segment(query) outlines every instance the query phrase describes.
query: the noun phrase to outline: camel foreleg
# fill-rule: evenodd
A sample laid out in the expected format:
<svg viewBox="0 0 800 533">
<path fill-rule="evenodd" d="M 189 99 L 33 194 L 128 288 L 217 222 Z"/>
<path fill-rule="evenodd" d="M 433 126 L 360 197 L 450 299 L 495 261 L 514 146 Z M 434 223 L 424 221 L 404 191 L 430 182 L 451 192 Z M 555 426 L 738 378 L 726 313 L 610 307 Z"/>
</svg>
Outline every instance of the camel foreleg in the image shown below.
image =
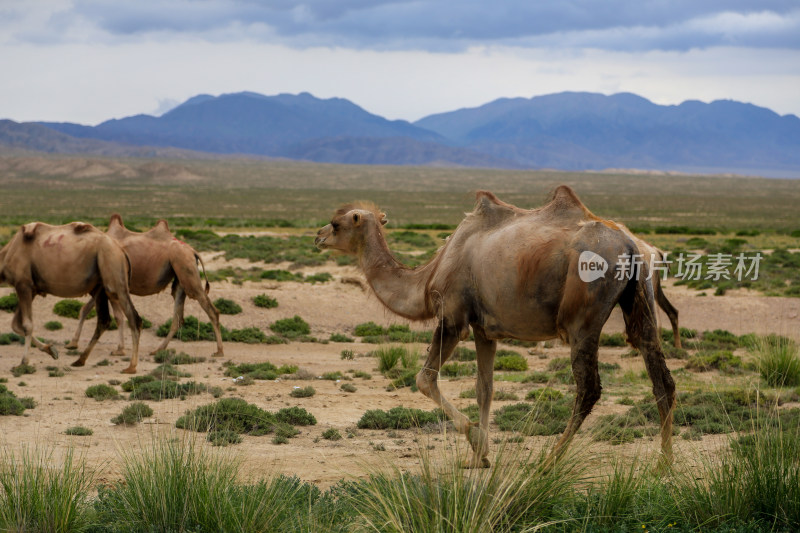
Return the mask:
<svg viewBox="0 0 800 533">
<path fill-rule="evenodd" d="M 118 301 L 114 301 L 112 304 L 112 308 L 117 325 L 118 335 L 118 347 L 109 355 L 118 356 L 125 356 L 124 341 L 124 335 L 125 315 Z"/>
<path fill-rule="evenodd" d="M 181 285 L 177 284 L 173 289 L 174 306 L 173 317 L 169 332 L 161 343 L 155 350 L 151 352 L 151 355 L 155 355 L 158 351 L 165 350 L 172 339 L 183 323 L 184 319 L 184 310 L 186 294 Z"/>
<path fill-rule="evenodd" d="M 469 466 L 474 468 L 491 466 L 488 457 L 488 447 L 490 412 L 493 395 L 493 380 L 494 362 L 496 350 L 496 341 L 487 339 L 480 328 L 473 327 L 477 357 L 478 372 L 476 380 L 476 397 L 480 414 L 479 425 L 473 428 L 469 435 L 469 440 L 473 450 L 473 459 Z"/>
<path fill-rule="evenodd" d="M 34 295 L 31 288 L 16 286 L 15 290 L 17 294 L 19 302 L 12 320 L 12 330 L 25 338 L 24 350 L 21 364 L 28 364 L 30 348 L 31 344 L 35 345 L 40 350 L 48 354 L 54 359 L 58 359 L 58 353 L 51 345 L 42 343 L 33 336 L 32 305 Z"/>
<path fill-rule="evenodd" d="M 110 326 L 110 318 L 108 306 L 108 297 L 102 287 L 97 287 L 92 294 L 97 310 L 97 321 L 94 333 L 89 343 L 77 360 L 71 364 L 77 367 L 84 366 L 89 355 L 98 341 L 103 332 Z"/>
</svg>

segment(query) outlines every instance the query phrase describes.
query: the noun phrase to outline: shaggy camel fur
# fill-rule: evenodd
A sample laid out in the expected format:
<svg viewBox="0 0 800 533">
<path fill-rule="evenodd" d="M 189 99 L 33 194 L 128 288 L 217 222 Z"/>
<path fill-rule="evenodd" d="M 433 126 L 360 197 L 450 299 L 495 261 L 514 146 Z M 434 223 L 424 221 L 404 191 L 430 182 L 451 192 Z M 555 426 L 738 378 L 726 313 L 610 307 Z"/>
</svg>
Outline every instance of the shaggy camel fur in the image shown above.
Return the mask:
<svg viewBox="0 0 800 533">
<path fill-rule="evenodd" d="M 139 296 L 147 296 L 159 293 L 172 283 L 172 293 L 174 300 L 174 312 L 171 327 L 165 339 L 152 353 L 165 349 L 183 322 L 185 300 L 187 295 L 198 302 L 209 317 L 216 337 L 217 347 L 214 357 L 222 357 L 224 354 L 219 323 L 219 314 L 208 296 L 209 286 L 207 280 L 204 288 L 198 267 L 198 263 L 205 269 L 200 257 L 192 247 L 176 238 L 171 234 L 167 221 L 160 219 L 153 228 L 143 233 L 131 231 L 126 228 L 119 214 L 113 214 L 106 233 L 121 245 L 130 259 L 132 268 L 130 287 L 131 294 Z M 95 300 L 91 299 L 82 309 L 77 330 L 67 347 L 77 347 L 84 320 L 95 305 Z M 124 355 L 124 340 L 123 329 L 119 327 L 119 345 L 112 355 Z M 114 305 L 114 312 L 118 324 L 122 324 L 123 311 Z"/>
<path fill-rule="evenodd" d="M 326 226 L 319 230 L 315 243 L 321 249 L 332 249 L 355 255 L 376 297 L 392 312 L 411 320 L 437 319 L 438 323 L 425 365 L 415 378 L 420 391 L 440 405 L 471 444 L 473 455 L 468 467 L 487 467 L 489 418 L 493 389 L 493 367 L 497 341 L 506 338 L 534 341 L 560 338 L 571 346 L 572 370 L 578 391 L 567 428 L 549 456 L 551 462 L 561 455 L 601 395 L 598 367 L 598 348 L 600 332 L 615 305 L 622 307 L 629 342 L 643 353 L 661 419 L 661 447 L 665 461 L 672 461 L 672 414 L 676 389 L 662 354 L 656 321 L 652 284 L 646 280 L 647 263 L 631 268 L 630 257 L 639 252 L 635 244 L 615 223 L 595 217 L 568 186 L 557 187 L 550 203 L 538 209 L 524 210 L 498 200 L 491 192 L 478 192 L 475 206 L 429 263 L 413 269 L 401 265 L 389 251 L 382 231 L 386 216 L 370 204 L 351 204 L 341 207 Z M 440 368 L 460 341 L 467 339 L 470 326 L 474 332 L 478 370 L 476 390 L 480 416 L 477 428 L 441 394 L 437 381 Z M 607 262 L 608 269 L 600 278 L 585 283 L 578 274 L 583 253 L 595 254 Z"/>
<path fill-rule="evenodd" d="M 133 340 L 133 352 L 129 367 L 123 373 L 135 373 L 138 362 L 138 349 L 141 320 L 131 301 L 129 293 L 130 264 L 121 246 L 90 224 L 75 222 L 61 226 L 52 226 L 38 221 L 23 226 L 0 252 L 0 283 L 4 282 L 14 287 L 19 301 L 12 323 L 13 331 L 25 336 L 25 349 L 22 362 L 27 363 L 31 342 L 54 358 L 59 356 L 53 347 L 43 344 L 33 337 L 32 302 L 35 296 L 50 294 L 64 298 L 78 297 L 90 293 L 98 304 L 98 320 L 94 334 L 87 348 L 72 365 L 83 366 L 99 338 L 110 324 L 108 302 L 121 307 L 130 324 Z"/>
<path fill-rule="evenodd" d="M 658 272 L 654 272 L 654 266 L 656 262 L 663 262 L 665 258 L 665 253 L 661 250 L 633 234 L 624 224 L 618 224 L 623 231 L 625 231 L 634 242 L 642 255 L 642 260 L 647 261 L 651 277 L 656 301 L 659 306 L 667 315 L 670 321 L 673 332 L 673 343 L 676 348 L 681 348 L 681 339 L 678 318 L 678 311 L 667 298 L 663 291 L 661 284 L 661 277 Z"/>
</svg>

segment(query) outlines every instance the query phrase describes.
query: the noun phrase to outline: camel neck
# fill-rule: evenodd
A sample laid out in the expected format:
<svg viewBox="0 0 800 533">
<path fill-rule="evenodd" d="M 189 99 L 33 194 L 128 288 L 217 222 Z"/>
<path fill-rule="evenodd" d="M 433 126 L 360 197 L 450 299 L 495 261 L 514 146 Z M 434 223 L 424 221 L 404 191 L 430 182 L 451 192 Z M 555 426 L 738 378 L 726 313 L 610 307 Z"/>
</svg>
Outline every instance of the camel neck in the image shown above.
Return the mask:
<svg viewBox="0 0 800 533">
<path fill-rule="evenodd" d="M 381 231 L 376 227 L 366 232 L 364 246 L 359 255 L 359 264 L 366 276 L 368 282 L 379 300 L 393 312 L 408 319 L 419 320 L 431 318 L 432 314 L 426 301 L 426 287 L 430 274 L 428 265 L 412 269 L 400 263 L 390 251 Z"/>
</svg>

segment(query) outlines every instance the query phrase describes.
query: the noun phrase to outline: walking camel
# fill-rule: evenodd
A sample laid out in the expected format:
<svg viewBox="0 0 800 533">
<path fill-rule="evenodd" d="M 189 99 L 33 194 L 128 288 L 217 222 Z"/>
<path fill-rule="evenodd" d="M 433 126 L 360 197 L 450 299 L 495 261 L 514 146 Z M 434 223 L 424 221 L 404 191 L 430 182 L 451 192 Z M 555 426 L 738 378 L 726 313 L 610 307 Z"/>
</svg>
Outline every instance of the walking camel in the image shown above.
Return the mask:
<svg viewBox="0 0 800 533">
<path fill-rule="evenodd" d="M 205 269 L 201 258 L 191 246 L 175 238 L 170 231 L 167 221 L 160 219 L 153 228 L 146 232 L 134 232 L 126 228 L 120 215 L 113 214 L 110 220 L 107 234 L 122 246 L 130 259 L 132 270 L 130 285 L 130 293 L 139 296 L 147 296 L 159 293 L 172 283 L 172 294 L 174 301 L 174 311 L 171 327 L 166 337 L 152 353 L 165 349 L 183 323 L 185 299 L 187 295 L 198 302 L 209 317 L 216 337 L 217 350 L 212 356 L 221 358 L 224 354 L 219 323 L 219 314 L 208 296 L 209 285 L 207 280 L 204 288 L 198 267 L 198 263 Z M 67 347 L 77 348 L 84 321 L 96 303 L 93 297 L 81 310 L 77 330 Z M 119 345 L 112 355 L 124 355 L 124 337 L 123 328 L 119 327 Z M 117 306 L 113 306 L 117 323 L 122 326 L 123 312 Z"/>
<path fill-rule="evenodd" d="M 615 223 L 594 216 L 567 185 L 556 188 L 552 200 L 540 209 L 524 210 L 501 201 L 488 191 L 477 192 L 475 210 L 467 215 L 430 263 L 411 269 L 399 263 L 389 250 L 382 231 L 386 218 L 373 204 L 353 203 L 337 209 L 329 224 L 319 230 L 315 242 L 320 249 L 331 249 L 354 255 L 379 301 L 394 313 L 411 320 L 434 319 L 438 322 L 424 367 L 415 377 L 419 390 L 443 408 L 474 450 L 468 467 L 488 467 L 488 429 L 493 387 L 493 368 L 497 339 L 510 338 L 532 341 L 560 338 L 571 346 L 571 361 L 577 392 L 568 426 L 548 458 L 553 462 L 563 452 L 602 393 L 597 363 L 600 332 L 616 303 L 621 306 L 629 342 L 642 352 L 653 389 L 661 421 L 661 448 L 664 460 L 672 462 L 672 415 L 676 389 L 664 359 L 656 323 L 652 284 L 646 280 L 647 265 L 628 260 L 638 252 L 636 245 Z M 437 381 L 439 371 L 460 340 L 467 339 L 470 326 L 474 332 L 478 369 L 476 393 L 481 419 L 476 427 L 441 394 Z M 607 269 L 596 279 L 584 282 L 579 269 L 588 256 L 596 265 L 607 263 Z"/>
<path fill-rule="evenodd" d="M 123 373 L 135 373 L 138 362 L 138 346 L 142 322 L 131 301 L 129 291 L 130 264 L 123 249 L 112 239 L 90 224 L 75 222 L 61 226 L 52 226 L 38 221 L 23 226 L 0 252 L 0 282 L 13 286 L 20 301 L 12 321 L 12 330 L 25 337 L 25 348 L 22 363 L 27 363 L 31 343 L 57 360 L 58 354 L 54 347 L 42 343 L 33 336 L 32 303 L 35 296 L 50 294 L 64 298 L 78 297 L 89 293 L 97 303 L 98 320 L 91 342 L 72 366 L 83 366 L 99 338 L 110 324 L 108 301 L 121 308 L 130 325 L 133 341 L 132 359 Z"/>
</svg>

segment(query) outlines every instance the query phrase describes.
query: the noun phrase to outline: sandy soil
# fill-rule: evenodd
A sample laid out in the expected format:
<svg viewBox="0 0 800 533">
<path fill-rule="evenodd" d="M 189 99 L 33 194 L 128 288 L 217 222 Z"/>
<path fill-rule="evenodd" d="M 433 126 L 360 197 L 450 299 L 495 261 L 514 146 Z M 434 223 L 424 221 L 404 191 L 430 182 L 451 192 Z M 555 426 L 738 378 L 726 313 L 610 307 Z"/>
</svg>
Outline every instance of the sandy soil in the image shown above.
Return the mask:
<svg viewBox="0 0 800 533">
<path fill-rule="evenodd" d="M 451 431 L 439 432 L 355 430 L 355 424 L 367 409 L 389 409 L 399 405 L 430 410 L 435 406 L 421 394 L 408 389 L 386 392 L 387 380 L 377 371 L 375 358 L 361 356 L 375 346 L 358 343 L 293 343 L 286 345 L 250 345 L 226 343 L 224 358 L 212 360 L 213 342 L 182 343 L 174 340 L 170 347 L 195 356 L 209 357 L 205 362 L 183 367 L 195 380 L 225 389 L 225 396 L 239 397 L 273 412 L 283 407 L 299 405 L 314 414 L 318 422 L 284 445 L 273 444 L 270 437 L 245 437 L 242 444 L 224 449 L 208 447 L 212 452 L 238 455 L 247 474 L 258 478 L 277 472 L 291 474 L 325 487 L 344 477 L 361 474 L 390 460 L 401 469 L 413 468 L 419 461 L 420 449 L 440 450 L 455 445 L 466 456 L 465 442 Z M 62 358 L 56 362 L 37 350 L 30 354 L 38 372 L 15 379 L 9 370 L 20 361 L 23 350 L 20 346 L 0 346 L 0 376 L 8 378 L 7 386 L 21 397 L 32 396 L 39 406 L 20 417 L 0 416 L 0 446 L 35 445 L 50 447 L 59 454 L 72 445 L 85 454 L 89 466 L 99 471 L 101 480 L 113 480 L 119 476 L 122 455 L 147 448 L 155 437 L 188 435 L 174 427 L 175 420 L 187 410 L 214 401 L 209 394 L 159 402 L 149 402 L 155 413 L 151 420 L 134 427 L 115 426 L 109 420 L 121 412 L 127 401 L 96 401 L 85 396 L 87 386 L 128 378 L 120 373 L 128 363 L 109 354 L 117 344 L 117 332 L 105 333 L 83 369 L 69 367 L 73 359 L 62 347 L 74 331 L 77 321 L 53 316 L 52 307 L 57 300 L 50 297 L 35 300 L 34 315 L 37 334 L 61 343 Z M 221 318 L 227 328 L 255 326 L 266 330 L 277 319 L 300 315 L 311 325 L 313 336 L 325 340 L 334 332 L 352 334 L 353 326 L 370 320 L 386 325 L 405 322 L 384 310 L 375 297 L 356 285 L 341 280 L 361 277 L 354 268 L 326 266 L 315 270 L 333 273 L 335 280 L 325 284 L 281 283 L 212 284 L 211 298 L 226 297 L 242 305 L 244 313 Z M 666 292 L 681 314 L 681 325 L 699 330 L 722 328 L 737 333 L 778 333 L 800 339 L 800 299 L 770 298 L 741 291 L 722 296 L 698 296 L 698 292 L 667 285 Z M 353 379 L 356 393 L 342 392 L 340 383 L 324 380 L 295 380 L 257 381 L 251 386 L 237 386 L 223 374 L 222 362 L 229 360 L 237 363 L 269 361 L 277 365 L 293 364 L 315 376 L 330 371 L 362 370 L 372 374 L 372 380 Z M 157 325 L 171 317 L 172 299 L 167 292 L 148 298 L 133 297 L 139 312 Z M 568 348 L 558 345 L 548 349 L 513 348 L 526 356 L 531 370 L 544 370 L 550 358 L 568 356 Z M 139 374 L 146 374 L 157 365 L 148 354 L 160 343 L 153 328 L 142 333 Z M 638 371 L 644 368 L 640 359 L 620 358 L 625 348 L 600 348 L 600 360 Z M 474 387 L 473 379 L 442 380 L 441 389 L 461 408 L 475 400 L 457 398 L 460 391 Z M 653 439 L 620 448 L 585 441 L 596 449 L 628 454 L 653 453 L 658 447 Z M 714 449 L 724 443 L 724 438 L 707 438 L 701 443 L 676 439 L 677 454 L 696 454 L 697 448 Z M 624 407 L 614 404 L 614 387 L 605 387 L 604 396 L 584 427 L 589 427 L 598 415 L 620 411 Z M 252 297 L 263 292 L 278 299 L 280 306 L 267 310 L 253 306 Z M 522 398 L 533 385 L 498 382 L 495 389 L 515 392 Z M 294 387 L 311 385 L 318 391 L 312 398 L 296 399 L 288 396 Z M 354 436 L 333 442 L 319 438 L 326 428 L 337 428 L 344 436 L 351 432 Z M 66 428 L 81 425 L 95 431 L 89 438 L 64 435 Z M 606 332 L 622 331 L 622 318 L 616 312 L 607 325 Z M 188 300 L 186 314 L 206 320 L 200 306 Z M 62 331 L 47 332 L 42 325 L 49 320 L 59 320 L 65 325 Z M 549 445 L 546 438 L 530 438 L 525 445 L 534 450 Z M 227 263 L 209 254 L 203 258 L 212 271 Z M 0 332 L 10 332 L 11 314 L 0 313 Z M 64 367 L 65 377 L 49 378 L 45 366 Z M 357 354 L 353 360 L 341 360 L 340 352 L 349 348 Z M 91 335 L 93 323 L 84 328 L 81 347 Z M 682 361 L 669 360 L 672 369 L 684 366 Z M 413 329 L 431 328 L 433 324 L 414 324 Z M 95 366 L 106 358 L 112 363 L 107 366 Z M 2 287 L 0 297 L 12 291 Z M 492 438 L 503 435 L 494 428 Z M 493 407 L 509 403 L 495 402 Z"/>
</svg>

